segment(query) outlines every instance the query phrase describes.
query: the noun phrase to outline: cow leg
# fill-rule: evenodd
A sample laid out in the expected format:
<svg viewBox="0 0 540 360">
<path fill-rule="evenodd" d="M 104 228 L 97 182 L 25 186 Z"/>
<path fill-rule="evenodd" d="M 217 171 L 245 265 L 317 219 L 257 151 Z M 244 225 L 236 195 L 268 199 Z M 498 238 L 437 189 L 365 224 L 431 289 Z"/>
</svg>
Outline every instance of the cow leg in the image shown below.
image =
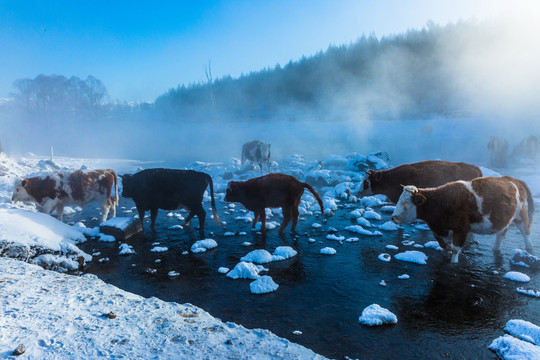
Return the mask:
<svg viewBox="0 0 540 360">
<path fill-rule="evenodd" d="M 533 249 L 531 240 L 530 235 L 530 226 L 528 222 L 522 221 L 516 224 L 518 228 L 518 229 L 524 238 L 525 242 L 525 247 L 526 251 L 532 254 L 533 253 Z"/>
<path fill-rule="evenodd" d="M 291 207 L 282 207 L 283 217 L 283 222 L 279 230 L 279 234 L 282 235 L 283 235 L 285 229 L 289 222 L 291 218 L 292 213 L 291 211 Z"/>
<path fill-rule="evenodd" d="M 111 199 L 112 205 L 110 207 L 111 218 L 117 217 L 116 216 L 116 205 L 117 205 L 115 200 L 113 199 Z"/>
<path fill-rule="evenodd" d="M 261 230 L 264 235 L 266 234 L 266 213 L 264 207 L 263 209 L 259 211 L 261 220 Z"/>
<path fill-rule="evenodd" d="M 292 219 L 291 232 L 294 233 L 295 231 L 299 216 L 299 213 L 298 206 L 293 206 L 291 209 L 292 215 Z"/>
<path fill-rule="evenodd" d="M 151 228 L 154 229 L 155 229 L 155 223 L 158 213 L 158 208 L 153 208 L 149 211 L 151 211 Z"/>
<path fill-rule="evenodd" d="M 195 214 L 193 210 L 191 209 L 189 209 L 189 213 L 185 220 L 184 226 L 190 226 L 191 219 L 195 216 Z"/>
<path fill-rule="evenodd" d="M 102 213 L 101 223 L 106 221 L 107 219 L 110 207 L 110 206 L 106 204 L 104 205 L 103 205 L 101 209 Z"/>
<path fill-rule="evenodd" d="M 254 218 L 252 222 L 252 228 L 254 228 L 259 218 L 259 214 L 260 214 L 258 210 L 255 210 L 254 213 Z"/>
<path fill-rule="evenodd" d="M 464 232 L 454 232 L 453 237 L 451 248 L 452 256 L 451 262 L 454 263 L 458 263 L 458 258 L 462 248 L 465 243 L 466 239 L 467 239 L 468 233 Z"/>
<path fill-rule="evenodd" d="M 505 238 L 508 228 L 505 228 L 496 234 L 496 239 L 495 244 L 493 250 L 496 251 L 500 251 L 501 249 L 502 243 Z"/>
<path fill-rule="evenodd" d="M 139 214 L 139 218 L 141 225 L 142 228 L 144 228 L 144 224 L 145 210 L 141 209 L 142 208 L 137 208 L 138 214 Z"/>
<path fill-rule="evenodd" d="M 202 206 L 202 204 L 200 204 L 200 207 L 196 209 L 195 208 L 195 213 L 199 220 L 199 231 L 201 238 L 204 238 L 204 231 L 206 216 L 206 212 Z"/>
<path fill-rule="evenodd" d="M 57 219 L 61 222 L 63 221 L 63 213 L 64 205 L 62 203 L 58 203 L 56 206 Z"/>
</svg>

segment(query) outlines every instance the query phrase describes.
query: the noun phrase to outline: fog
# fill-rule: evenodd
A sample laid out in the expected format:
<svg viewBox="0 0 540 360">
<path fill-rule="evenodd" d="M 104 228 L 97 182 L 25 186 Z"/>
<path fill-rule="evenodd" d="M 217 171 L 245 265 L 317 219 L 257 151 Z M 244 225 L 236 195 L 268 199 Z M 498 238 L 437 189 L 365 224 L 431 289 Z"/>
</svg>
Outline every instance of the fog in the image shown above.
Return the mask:
<svg viewBox="0 0 540 360">
<path fill-rule="evenodd" d="M 479 24 L 480 32 L 475 25 L 458 26 L 439 37 L 428 60 L 434 66 L 423 71 L 422 53 L 414 43 L 414 37 L 379 39 L 391 43 L 376 57 L 367 59 L 365 65 L 371 75 L 364 81 L 349 81 L 349 70 L 341 66 L 329 67 L 328 62 L 313 71 L 319 84 L 334 84 L 317 90 L 308 102 L 282 102 L 278 90 L 268 91 L 272 99 L 264 99 L 265 117 L 258 120 L 253 112 L 242 115 L 228 110 L 231 104 L 211 109 L 198 105 L 191 108 L 191 117 L 167 114 L 157 110 L 117 116 L 111 114 L 83 120 L 64 114 L 30 117 L 15 106 L 0 107 L 0 139 L 9 154 L 18 157 L 30 152 L 40 155 L 48 155 L 50 146 L 54 146 L 55 156 L 125 158 L 161 162 L 168 166 L 184 166 L 192 161 L 226 161 L 232 157 L 239 158 L 243 142 L 258 138 L 272 144 L 273 159 L 277 161 L 293 153 L 299 153 L 311 159 L 322 159 L 331 154 L 367 153 L 375 151 L 387 151 L 393 164 L 397 164 L 427 159 L 441 159 L 488 164 L 487 142 L 491 135 L 504 135 L 513 148 L 525 135 L 540 134 L 540 123 L 537 119 L 540 108 L 540 42 L 536 38 L 540 30 L 533 18 L 522 17 L 490 21 Z M 442 29 L 431 23 L 418 33 L 436 32 Z M 249 93 L 240 91 L 236 96 L 244 99 Z M 270 86 L 262 80 L 258 87 L 263 88 Z M 408 46 L 397 46 L 403 39 Z"/>
</svg>

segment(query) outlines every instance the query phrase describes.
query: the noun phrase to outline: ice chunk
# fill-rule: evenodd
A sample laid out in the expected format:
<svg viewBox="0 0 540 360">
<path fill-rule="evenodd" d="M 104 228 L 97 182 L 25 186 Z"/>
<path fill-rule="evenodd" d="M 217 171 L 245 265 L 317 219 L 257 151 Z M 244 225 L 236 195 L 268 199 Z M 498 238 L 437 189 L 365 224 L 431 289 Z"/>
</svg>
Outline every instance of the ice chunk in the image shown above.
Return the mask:
<svg viewBox="0 0 540 360">
<path fill-rule="evenodd" d="M 360 317 L 359 318 L 359 322 L 364 325 L 371 326 L 381 325 L 386 324 L 396 324 L 398 320 L 395 314 L 394 314 L 387 309 L 381 307 L 377 304 L 372 304 L 364 309 Z"/>
<path fill-rule="evenodd" d="M 265 275 L 260 277 L 256 280 L 250 283 L 250 289 L 251 293 L 256 294 L 263 294 L 273 292 L 277 290 L 279 286 L 279 285 L 275 283 L 271 277 L 267 275 Z"/>
</svg>

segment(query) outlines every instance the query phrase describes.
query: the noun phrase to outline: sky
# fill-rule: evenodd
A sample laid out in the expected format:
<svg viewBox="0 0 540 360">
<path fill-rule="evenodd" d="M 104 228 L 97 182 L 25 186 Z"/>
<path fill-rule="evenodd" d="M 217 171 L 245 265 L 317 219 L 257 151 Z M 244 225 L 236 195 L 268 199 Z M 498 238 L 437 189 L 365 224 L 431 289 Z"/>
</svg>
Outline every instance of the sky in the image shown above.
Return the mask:
<svg viewBox="0 0 540 360">
<path fill-rule="evenodd" d="M 279 64 L 283 66 L 290 61 L 312 55 L 333 45 L 349 44 L 365 34 L 374 34 L 379 37 L 422 28 L 430 21 L 442 25 L 460 20 L 479 20 L 495 18 L 511 13 L 539 14 L 540 5 L 533 0 L 514 1 L 498 0 L 412 0 L 408 1 L 390 0 L 373 1 L 363 0 L 319 0 L 293 1 L 289 0 L 177 1 L 33 1 L 0 0 L 0 98 L 7 97 L 15 90 L 12 85 L 15 80 L 23 78 L 35 78 L 38 74 L 86 77 L 92 75 L 101 80 L 109 91 L 110 100 L 131 101 L 151 101 L 171 88 L 205 80 L 205 68 L 209 65 L 215 79 L 227 75 L 235 77 Z"/>
</svg>

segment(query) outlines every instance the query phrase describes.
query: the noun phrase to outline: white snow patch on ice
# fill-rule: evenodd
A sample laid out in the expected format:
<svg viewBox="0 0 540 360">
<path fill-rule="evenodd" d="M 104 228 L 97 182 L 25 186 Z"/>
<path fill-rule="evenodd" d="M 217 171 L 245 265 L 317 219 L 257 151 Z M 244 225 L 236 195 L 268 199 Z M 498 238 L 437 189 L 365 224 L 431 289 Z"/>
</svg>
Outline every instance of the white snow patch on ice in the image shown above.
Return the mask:
<svg viewBox="0 0 540 360">
<path fill-rule="evenodd" d="M 364 309 L 360 317 L 359 318 L 359 322 L 364 325 L 370 326 L 374 326 L 386 324 L 396 324 L 398 320 L 395 314 L 394 314 L 387 309 L 381 307 L 377 304 L 372 304 Z"/>
<path fill-rule="evenodd" d="M 273 292 L 277 290 L 279 286 L 279 285 L 275 283 L 271 277 L 267 275 L 263 275 L 254 281 L 250 283 L 250 289 L 251 293 L 256 294 L 263 294 Z"/>
<path fill-rule="evenodd" d="M 192 245 L 191 250 L 194 253 L 201 253 L 213 248 L 217 247 L 217 243 L 215 240 L 211 239 L 206 239 L 197 241 Z"/>
<path fill-rule="evenodd" d="M 504 278 L 514 281 L 519 282 L 526 282 L 530 281 L 530 277 L 527 275 L 523 273 L 515 271 L 508 271 L 504 276 Z"/>
<path fill-rule="evenodd" d="M 425 265 L 428 258 L 423 252 L 412 250 L 414 251 L 407 251 L 394 255 L 394 256 L 397 260 L 414 263 L 421 264 Z"/>
<path fill-rule="evenodd" d="M 320 250 L 320 252 L 321 254 L 332 255 L 336 254 L 336 250 L 330 247 L 326 247 Z"/>
</svg>

